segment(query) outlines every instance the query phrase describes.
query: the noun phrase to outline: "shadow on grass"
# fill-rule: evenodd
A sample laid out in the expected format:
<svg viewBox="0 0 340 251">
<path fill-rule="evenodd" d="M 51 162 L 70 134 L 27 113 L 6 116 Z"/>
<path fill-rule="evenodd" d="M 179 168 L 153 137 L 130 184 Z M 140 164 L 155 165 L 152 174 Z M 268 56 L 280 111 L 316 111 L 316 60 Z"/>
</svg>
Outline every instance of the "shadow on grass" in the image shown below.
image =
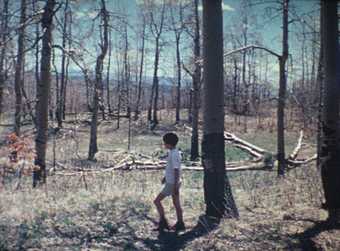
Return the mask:
<svg viewBox="0 0 340 251">
<path fill-rule="evenodd" d="M 186 244 L 196 239 L 206 235 L 218 227 L 218 223 L 214 222 L 214 223 L 207 221 L 204 216 L 200 216 L 200 217 L 195 227 L 188 231 L 183 233 L 184 234 L 179 234 L 175 232 L 160 232 L 157 239 L 155 240 L 148 238 L 144 239 L 143 241 L 146 246 L 153 250 L 157 250 L 172 251 L 180 250 L 184 248 Z"/>
<path fill-rule="evenodd" d="M 297 219 L 300 221 L 312 222 L 314 225 L 303 232 L 295 235 L 292 237 L 299 240 L 301 244 L 301 248 L 304 250 L 309 251 L 319 250 L 319 249 L 318 246 L 317 248 L 313 239 L 323 232 L 331 230 L 340 230 L 340 225 L 333 225 L 331 224 L 327 221 L 316 221 L 312 219 Z"/>
</svg>

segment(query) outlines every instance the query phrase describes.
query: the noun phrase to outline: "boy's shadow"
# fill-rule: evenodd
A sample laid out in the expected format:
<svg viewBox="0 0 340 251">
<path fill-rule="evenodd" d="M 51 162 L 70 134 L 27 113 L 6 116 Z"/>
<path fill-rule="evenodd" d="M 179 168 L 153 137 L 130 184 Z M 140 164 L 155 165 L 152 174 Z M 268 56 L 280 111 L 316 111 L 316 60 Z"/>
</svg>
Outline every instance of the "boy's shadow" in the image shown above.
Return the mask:
<svg viewBox="0 0 340 251">
<path fill-rule="evenodd" d="M 144 240 L 144 243 L 153 247 L 158 246 L 160 250 L 165 250 L 163 251 L 169 250 L 174 251 L 182 249 L 188 242 L 192 241 L 197 238 L 204 236 L 208 234 L 215 229 L 216 229 L 219 223 L 217 221 L 213 221 L 208 219 L 204 216 L 200 216 L 198 221 L 195 227 L 188 231 L 181 234 L 174 232 L 159 232 L 157 240 L 153 240 L 148 238 Z"/>
</svg>

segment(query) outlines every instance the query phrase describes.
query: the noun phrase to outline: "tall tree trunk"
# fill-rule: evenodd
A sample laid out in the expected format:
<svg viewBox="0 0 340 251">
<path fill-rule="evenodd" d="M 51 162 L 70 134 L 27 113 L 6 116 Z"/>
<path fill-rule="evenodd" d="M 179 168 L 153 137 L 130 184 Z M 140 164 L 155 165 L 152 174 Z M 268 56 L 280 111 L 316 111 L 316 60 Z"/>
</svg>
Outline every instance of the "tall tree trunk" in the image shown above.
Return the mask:
<svg viewBox="0 0 340 251">
<path fill-rule="evenodd" d="M 5 71 L 5 62 L 7 45 L 6 40 L 7 40 L 8 32 L 8 4 L 9 0 L 3 0 L 3 5 L 1 17 L 1 41 L 0 62 L 0 119 L 2 114 L 3 108 L 3 92 L 5 85 L 6 74 Z"/>
<path fill-rule="evenodd" d="M 22 112 L 22 93 L 21 88 L 23 80 L 23 76 L 22 76 L 24 60 L 25 41 L 25 32 L 26 10 L 26 0 L 21 0 L 21 5 L 20 24 L 18 38 L 18 46 L 16 63 L 15 70 L 15 78 L 14 82 L 15 96 L 15 117 L 14 132 L 18 135 L 20 135 L 21 120 Z"/>
<path fill-rule="evenodd" d="M 279 92 L 277 114 L 277 149 L 278 171 L 278 176 L 284 176 L 285 171 L 286 167 L 285 152 L 285 137 L 284 133 L 285 129 L 284 115 L 286 94 L 286 86 L 287 82 L 286 69 L 286 62 L 288 58 L 288 10 L 289 0 L 283 0 L 283 16 L 282 14 L 283 21 L 283 29 L 282 50 L 282 54 L 279 61 L 279 69 L 280 74 L 279 81 Z"/>
<path fill-rule="evenodd" d="M 235 58 L 233 60 L 234 68 L 233 85 L 233 112 L 236 113 L 238 109 L 237 95 L 238 93 L 238 71 L 237 62 Z"/>
<path fill-rule="evenodd" d="M 323 46 L 323 29 L 323 7 L 322 7 L 320 9 L 320 29 L 319 27 L 320 40 L 319 57 L 316 81 L 316 87 L 317 85 L 316 92 L 318 93 L 316 96 L 317 100 L 314 101 L 319 104 L 318 105 L 318 111 L 317 132 L 317 167 L 321 169 L 321 157 L 322 135 L 322 122 L 323 106 L 324 84 L 324 68 L 323 64 L 324 58 L 323 60 L 324 55 Z"/>
<path fill-rule="evenodd" d="M 219 219 L 225 216 L 234 217 L 238 217 L 238 213 L 231 190 L 225 167 L 224 136 L 224 93 L 223 70 L 223 21 L 221 0 L 212 1 L 210 0 L 203 0 L 203 47 L 204 101 L 203 114 L 204 124 L 203 133 L 202 152 L 204 171 L 204 194 L 206 206 L 206 215 Z"/>
<path fill-rule="evenodd" d="M 97 58 L 95 71 L 96 75 L 95 87 L 93 101 L 93 106 L 91 126 L 90 136 L 90 140 L 88 158 L 90 160 L 94 160 L 96 154 L 98 150 L 97 143 L 97 124 L 98 116 L 99 100 L 102 95 L 101 91 L 103 83 L 102 76 L 103 66 L 103 62 L 107 52 L 108 48 L 108 13 L 106 9 L 105 0 L 101 0 L 101 8 L 100 12 L 102 17 L 103 23 L 103 43 L 101 46 L 101 53 Z"/>
<path fill-rule="evenodd" d="M 55 0 L 48 0 L 44 8 L 44 12 L 41 20 L 43 33 L 42 42 L 40 78 L 40 81 L 37 86 L 37 92 L 36 115 L 37 123 L 36 146 L 36 156 L 35 163 L 40 169 L 33 171 L 33 187 L 36 187 L 40 183 L 46 183 L 46 162 L 45 162 L 47 142 L 48 116 L 48 102 L 50 89 L 51 75 L 50 71 L 51 67 L 51 56 L 52 34 L 52 28 L 54 9 L 56 3 Z"/>
<path fill-rule="evenodd" d="M 194 44 L 194 48 L 195 68 L 193 78 L 193 89 L 191 103 L 190 101 L 192 124 L 191 147 L 191 160 L 196 160 L 199 156 L 199 142 L 198 133 L 199 111 L 200 88 L 201 76 L 201 67 L 198 61 L 201 55 L 200 40 L 200 23 L 198 11 L 198 0 L 195 0 L 194 4 L 195 20 L 195 27 Z"/>
<path fill-rule="evenodd" d="M 322 128 L 322 132 L 323 136 L 321 152 L 321 168 L 322 182 L 326 201 L 325 208 L 327 208 L 329 216 L 328 217 L 329 222 L 333 224 L 340 224 L 340 198 L 339 194 L 340 188 L 340 159 L 339 122 L 339 86 L 340 82 L 339 71 L 340 64 L 339 59 L 339 49 L 337 1 L 330 1 L 322 0 L 322 13 L 323 17 L 322 21 L 323 25 L 322 32 L 322 36 L 324 51 L 324 96 L 324 100 Z"/>
<path fill-rule="evenodd" d="M 55 106 L 54 104 L 52 109 L 51 104 L 50 106 L 52 100 L 53 99 L 49 98 L 49 109 L 52 110 L 50 109 L 54 110 L 55 114 L 55 117 L 58 124 L 58 115 L 59 117 L 58 110 L 60 108 L 58 108 L 60 100 L 60 87 L 59 74 L 56 63 L 56 56 L 55 49 L 52 49 L 52 56 L 51 60 L 52 62 L 52 66 L 54 70 L 55 78 L 55 99 L 56 101 Z M 50 119 L 53 120 L 54 120 L 54 115 L 53 117 L 53 113 L 51 117 L 51 111 L 50 114 Z M 59 124 L 58 127 L 60 128 Z"/>
<path fill-rule="evenodd" d="M 145 17 L 143 17 L 143 25 L 142 38 L 141 57 L 139 71 L 138 86 L 137 97 L 134 120 L 137 120 L 139 115 L 139 108 L 141 99 L 142 85 L 143 70 L 144 62 L 145 44 L 145 31 L 146 27 L 145 22 Z"/>
<path fill-rule="evenodd" d="M 151 118 L 152 124 L 151 128 L 152 130 L 157 126 L 158 122 L 157 116 L 158 100 L 159 92 L 158 88 L 159 84 L 158 74 L 159 58 L 160 51 L 159 44 L 159 37 L 156 37 L 155 53 L 154 68 L 153 81 L 151 97 L 153 98 L 151 105 L 152 105 L 152 120 Z"/>
<path fill-rule="evenodd" d="M 106 79 L 107 99 L 108 111 L 110 114 L 112 113 L 110 93 L 110 72 L 111 62 L 112 48 L 112 44 L 111 37 L 112 39 L 111 32 L 110 30 L 109 32 L 109 51 L 108 59 L 107 72 Z"/>
<path fill-rule="evenodd" d="M 180 116 L 181 98 L 181 67 L 180 48 L 180 34 L 177 34 L 176 37 L 176 52 L 177 70 L 177 84 L 176 103 L 176 123 L 179 123 L 180 121 Z"/>
<path fill-rule="evenodd" d="M 40 50 L 39 46 L 39 42 L 37 42 L 35 49 L 35 75 L 36 85 L 38 85 L 40 79 L 39 72 L 39 48 Z M 37 23 L 35 29 L 35 39 L 38 40 L 40 36 L 40 30 L 39 23 Z M 39 9 L 38 8 L 37 4 L 38 0 L 33 0 L 32 3 L 32 7 L 34 12 L 35 12 Z"/>
<path fill-rule="evenodd" d="M 57 109 L 56 114 L 58 126 L 60 129 L 62 126 L 63 115 L 63 111 L 65 100 L 65 96 L 64 98 L 65 90 L 64 92 L 66 79 L 65 77 L 66 67 L 65 68 L 66 62 L 66 53 L 65 53 L 67 38 L 67 28 L 68 16 L 69 0 L 66 0 L 64 10 L 63 22 L 62 29 L 62 46 L 63 48 L 61 58 L 61 68 L 60 85 L 57 103 Z"/>
</svg>

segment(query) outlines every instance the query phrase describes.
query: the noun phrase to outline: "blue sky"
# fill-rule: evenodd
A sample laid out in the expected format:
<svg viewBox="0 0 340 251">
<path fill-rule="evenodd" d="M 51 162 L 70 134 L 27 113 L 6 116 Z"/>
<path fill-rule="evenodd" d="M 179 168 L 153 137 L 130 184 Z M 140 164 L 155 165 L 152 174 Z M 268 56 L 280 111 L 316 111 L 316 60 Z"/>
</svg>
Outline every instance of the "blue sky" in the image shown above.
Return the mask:
<svg viewBox="0 0 340 251">
<path fill-rule="evenodd" d="M 259 37 L 261 44 L 279 53 L 281 52 L 281 15 L 272 9 L 279 6 L 276 4 L 255 4 L 262 0 L 248 0 L 247 3 L 251 6 L 249 9 L 249 31 Z M 71 6 L 74 13 L 74 26 L 73 30 L 74 34 L 79 41 L 87 49 L 83 52 L 90 68 L 94 69 L 95 60 L 98 50 L 98 22 L 93 24 L 93 20 L 98 13 L 100 1 L 83 0 L 79 0 Z M 129 25 L 129 52 L 132 68 L 136 63 L 136 57 L 138 36 L 135 32 L 139 30 L 140 10 L 137 0 L 107 0 L 107 7 L 113 14 L 126 15 Z M 241 6 L 242 0 L 223 0 L 224 26 L 224 34 L 226 38 L 231 31 L 236 35 L 240 35 L 240 27 L 242 27 L 241 16 L 240 12 L 244 9 Z M 174 43 L 170 43 L 173 38 L 173 33 L 170 31 L 164 35 L 164 39 L 170 41 L 169 45 L 164 48 L 161 53 L 160 70 L 159 74 L 170 77 L 174 75 L 175 49 Z M 318 18 L 318 0 L 291 0 L 290 5 L 299 16 L 307 12 L 311 16 Z M 290 26 L 290 51 L 294 58 L 298 59 L 300 51 L 300 45 L 296 39 L 295 34 L 301 29 L 293 22 Z M 146 63 L 147 75 L 151 76 L 153 69 L 153 42 L 151 39 L 147 44 L 149 51 L 146 57 Z M 181 50 L 184 62 L 192 53 L 189 37 L 185 36 L 185 41 L 182 45 Z M 271 74 L 274 80 L 277 75 L 278 66 L 275 57 L 270 60 Z M 231 45 L 225 40 L 225 51 L 232 49 Z M 112 76 L 114 76 L 116 68 L 115 58 L 113 61 Z M 113 32 L 113 43 L 118 40 L 117 32 Z M 71 71 L 79 71 L 75 65 L 71 64 Z M 113 58 L 117 56 L 122 51 L 114 51 Z M 54 41 L 61 43 L 57 34 Z"/>
</svg>

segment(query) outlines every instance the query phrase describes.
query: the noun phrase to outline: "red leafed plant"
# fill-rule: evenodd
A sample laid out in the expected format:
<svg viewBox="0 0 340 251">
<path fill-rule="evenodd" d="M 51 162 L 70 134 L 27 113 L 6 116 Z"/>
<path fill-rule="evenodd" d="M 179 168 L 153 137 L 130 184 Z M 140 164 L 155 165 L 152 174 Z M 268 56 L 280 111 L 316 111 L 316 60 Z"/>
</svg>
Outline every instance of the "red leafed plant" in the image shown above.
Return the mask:
<svg viewBox="0 0 340 251">
<path fill-rule="evenodd" d="M 12 133 L 7 136 L 7 145 L 9 154 L 8 155 L 7 164 L 2 165 L 8 169 L 13 169 L 4 171 L 12 171 L 19 172 L 23 174 L 30 175 L 35 168 L 38 168 L 34 165 L 35 153 L 34 144 L 32 138 L 25 136 L 18 137 L 15 133 Z"/>
</svg>

